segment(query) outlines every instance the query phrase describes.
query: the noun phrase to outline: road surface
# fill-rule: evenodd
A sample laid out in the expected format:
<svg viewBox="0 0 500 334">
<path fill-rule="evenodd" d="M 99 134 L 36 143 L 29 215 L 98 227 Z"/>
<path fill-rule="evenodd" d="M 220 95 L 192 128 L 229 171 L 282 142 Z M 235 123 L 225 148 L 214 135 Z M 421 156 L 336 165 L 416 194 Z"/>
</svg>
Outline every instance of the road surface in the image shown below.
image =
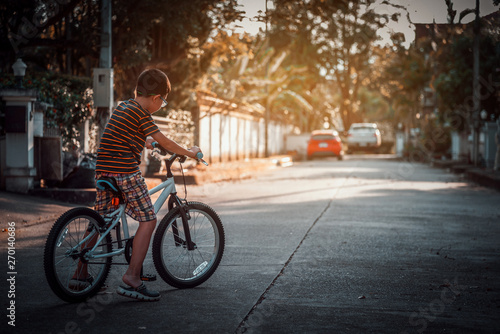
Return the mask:
<svg viewBox="0 0 500 334">
<path fill-rule="evenodd" d="M 188 199 L 209 203 L 219 214 L 225 226 L 226 248 L 220 267 L 211 279 L 198 288 L 187 290 L 172 289 L 160 280 L 148 284 L 162 293 L 162 299 L 154 304 L 125 299 L 114 292 L 126 267 L 113 266 L 105 292 L 84 303 L 68 304 L 61 301 L 49 289 L 43 274 L 43 244 L 51 224 L 43 224 L 17 231 L 16 328 L 7 325 L 8 318 L 4 316 L 0 327 L 10 333 L 306 333 L 500 333 L 500 192 L 466 183 L 453 174 L 421 164 L 402 162 L 383 155 L 353 155 L 342 161 L 327 159 L 299 162 L 290 167 L 261 172 L 248 180 L 188 187 Z M 2 296 L 3 308 L 6 315 L 7 299 Z M 1 255 L 6 264 L 5 248 Z M 2 285 L 2 295 L 8 289 Z"/>
</svg>

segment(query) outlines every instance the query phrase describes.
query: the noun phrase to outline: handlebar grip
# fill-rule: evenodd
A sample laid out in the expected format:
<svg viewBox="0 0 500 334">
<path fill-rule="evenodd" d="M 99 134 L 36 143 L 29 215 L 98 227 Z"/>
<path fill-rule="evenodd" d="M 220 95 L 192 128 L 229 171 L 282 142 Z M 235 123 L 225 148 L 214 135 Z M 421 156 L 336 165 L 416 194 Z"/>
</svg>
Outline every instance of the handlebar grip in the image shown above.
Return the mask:
<svg viewBox="0 0 500 334">
<path fill-rule="evenodd" d="M 162 155 L 166 155 L 168 154 L 172 155 L 173 153 L 167 150 L 161 146 L 160 146 L 158 142 L 152 142 L 151 145 L 152 145 L 154 149 L 158 149 L 161 152 L 158 152 Z"/>
<path fill-rule="evenodd" d="M 174 155 L 174 153 L 167 150 L 161 146 L 160 146 L 158 142 L 152 142 L 151 144 L 153 148 L 159 150 L 161 155 L 168 155 L 166 154 Z M 196 159 L 197 159 L 203 163 L 208 166 L 208 163 L 206 162 L 202 159 L 204 155 L 203 154 L 202 152 L 197 152 L 196 157 L 195 155 Z M 180 162 L 183 163 L 186 159 L 186 157 L 184 155 L 184 159 Z"/>
<path fill-rule="evenodd" d="M 198 152 L 196 155 L 196 159 L 200 162 L 206 165 L 207 167 L 208 165 L 208 163 L 202 159 L 204 155 L 203 154 L 202 152 Z"/>
</svg>

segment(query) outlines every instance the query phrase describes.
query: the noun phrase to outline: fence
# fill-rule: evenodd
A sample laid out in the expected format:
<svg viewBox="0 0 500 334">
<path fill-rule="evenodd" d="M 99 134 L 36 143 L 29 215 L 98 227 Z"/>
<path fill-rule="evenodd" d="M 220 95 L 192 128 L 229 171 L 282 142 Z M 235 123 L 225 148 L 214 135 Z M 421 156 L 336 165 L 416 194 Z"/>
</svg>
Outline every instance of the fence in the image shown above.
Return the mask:
<svg viewBox="0 0 500 334">
<path fill-rule="evenodd" d="M 206 93 L 198 93 L 198 106 L 193 112 L 185 111 L 173 111 L 169 118 L 153 116 L 154 121 L 162 132 L 183 146 L 190 146 L 196 143 L 202 148 L 206 160 L 210 162 L 222 162 L 265 157 L 265 122 L 262 111 L 254 107 L 245 105 L 239 105 Z M 268 154 L 275 155 L 284 152 L 284 138 L 288 129 L 285 125 L 271 121 L 268 126 Z"/>
<path fill-rule="evenodd" d="M 166 135 L 171 139 L 175 141 L 181 145 L 186 147 L 194 145 L 194 124 L 191 116 L 191 112 L 181 110 L 172 112 L 172 117 L 151 116 L 162 133 Z"/>
<path fill-rule="evenodd" d="M 206 93 L 198 92 L 199 115 L 198 132 L 199 144 L 208 160 L 212 162 L 221 162 L 263 157 L 265 156 L 265 121 L 263 117 L 263 111 L 252 106 L 237 104 Z M 287 126 L 276 122 L 270 122 L 268 126 L 268 154 L 273 155 L 284 152 L 284 137 L 287 132 Z"/>
</svg>

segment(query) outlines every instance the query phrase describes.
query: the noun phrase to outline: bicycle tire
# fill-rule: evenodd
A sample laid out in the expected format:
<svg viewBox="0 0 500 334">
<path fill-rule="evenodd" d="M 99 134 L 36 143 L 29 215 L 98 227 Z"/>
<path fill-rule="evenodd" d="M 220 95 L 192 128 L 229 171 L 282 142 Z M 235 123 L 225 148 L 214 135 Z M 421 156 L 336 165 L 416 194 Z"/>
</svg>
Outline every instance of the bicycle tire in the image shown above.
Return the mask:
<svg viewBox="0 0 500 334">
<path fill-rule="evenodd" d="M 190 215 L 189 224 L 192 241 L 196 244 L 196 249 L 189 251 L 185 243 L 182 220 L 179 207 L 175 207 L 163 218 L 158 227 L 153 240 L 152 254 L 155 267 L 161 278 L 171 286 L 181 289 L 196 287 L 210 278 L 217 268 L 223 256 L 225 241 L 224 229 L 221 220 L 215 211 L 207 205 L 199 202 L 188 202 L 186 208 Z M 176 222 L 178 232 L 176 237 L 174 233 Z"/>
<path fill-rule="evenodd" d="M 50 287 L 59 298 L 67 302 L 81 302 L 97 294 L 103 286 L 110 270 L 112 258 L 108 257 L 88 261 L 86 265 L 88 274 L 92 278 L 82 283 L 73 281 L 72 278 L 78 267 L 81 257 L 82 250 L 85 251 L 83 247 L 76 248 L 76 246 L 88 231 L 89 234 L 95 233 L 95 237 L 90 236 L 96 240 L 102 235 L 100 228 L 105 225 L 103 218 L 95 211 L 88 208 L 75 208 L 64 213 L 54 224 L 47 238 L 44 251 L 44 267 L 46 278 Z M 109 233 L 95 251 L 101 250 L 104 254 L 112 251 L 111 236 Z"/>
</svg>

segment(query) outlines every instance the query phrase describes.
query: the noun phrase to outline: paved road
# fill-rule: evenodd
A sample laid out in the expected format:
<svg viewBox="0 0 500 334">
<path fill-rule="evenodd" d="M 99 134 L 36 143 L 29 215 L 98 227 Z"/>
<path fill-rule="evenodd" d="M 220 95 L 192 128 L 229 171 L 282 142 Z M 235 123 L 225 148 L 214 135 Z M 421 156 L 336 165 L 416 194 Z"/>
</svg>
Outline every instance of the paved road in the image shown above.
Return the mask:
<svg viewBox="0 0 500 334">
<path fill-rule="evenodd" d="M 339 161 L 329 159 L 298 163 L 292 167 L 263 172 L 251 180 L 193 186 L 188 189 L 190 199 L 206 202 L 218 211 L 225 225 L 227 242 L 225 255 L 219 269 L 209 281 L 196 289 L 176 290 L 159 281 L 149 284 L 162 292 L 162 300 L 156 303 L 141 303 L 113 294 L 125 267 L 113 267 L 108 291 L 82 304 L 65 304 L 53 295 L 44 278 L 42 264 L 42 249 L 49 223 L 18 229 L 16 295 L 16 331 L 6 326 L 8 320 L 4 315 L 0 328 L 19 333 L 268 333 L 500 333 L 500 193 L 465 183 L 453 175 L 424 165 L 404 163 L 378 156 L 358 155 Z M 2 284 L 2 309 L 6 309 L 5 288 Z M 1 243 L 5 244 L 5 234 L 1 234 Z M 6 258 L 4 247 L 0 258 Z"/>
</svg>

